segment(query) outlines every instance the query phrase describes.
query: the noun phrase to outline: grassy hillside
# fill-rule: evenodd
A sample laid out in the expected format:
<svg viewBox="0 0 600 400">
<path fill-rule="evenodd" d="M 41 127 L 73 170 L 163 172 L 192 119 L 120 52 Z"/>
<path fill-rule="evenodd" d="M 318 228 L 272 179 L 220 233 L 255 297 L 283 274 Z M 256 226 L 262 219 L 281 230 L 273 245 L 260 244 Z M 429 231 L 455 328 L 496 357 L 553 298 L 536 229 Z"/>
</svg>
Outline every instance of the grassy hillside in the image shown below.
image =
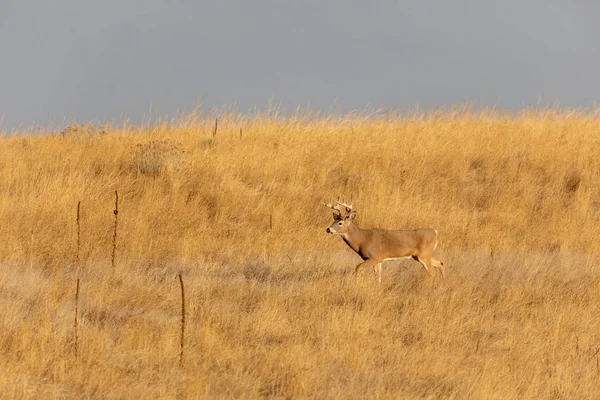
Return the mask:
<svg viewBox="0 0 600 400">
<path fill-rule="evenodd" d="M 600 250 L 600 120 L 593 114 L 543 110 L 508 116 L 461 111 L 435 114 L 277 117 L 220 115 L 215 136 L 213 120 L 192 115 L 150 126 L 77 127 L 61 132 L 0 136 L 0 341 L 0 385 L 7 397 L 266 397 L 553 398 L 600 397 L 600 271 L 597 255 Z M 368 270 L 356 281 L 350 274 L 360 260 L 339 238 L 324 233 L 333 218 L 321 203 L 339 195 L 352 197 L 360 227 L 407 228 L 432 227 L 440 231 L 439 255 L 447 264 L 448 280 L 428 279 L 418 263 L 411 261 L 385 263 L 381 287 Z M 183 367 L 179 368 L 180 300 L 178 273 L 184 274 L 187 305 L 186 343 Z M 73 334 L 76 277 L 81 278 L 78 358 L 74 357 Z M 120 194 L 116 268 L 111 265 L 115 190 Z M 81 262 L 77 262 L 77 201 L 81 201 Z"/>
</svg>

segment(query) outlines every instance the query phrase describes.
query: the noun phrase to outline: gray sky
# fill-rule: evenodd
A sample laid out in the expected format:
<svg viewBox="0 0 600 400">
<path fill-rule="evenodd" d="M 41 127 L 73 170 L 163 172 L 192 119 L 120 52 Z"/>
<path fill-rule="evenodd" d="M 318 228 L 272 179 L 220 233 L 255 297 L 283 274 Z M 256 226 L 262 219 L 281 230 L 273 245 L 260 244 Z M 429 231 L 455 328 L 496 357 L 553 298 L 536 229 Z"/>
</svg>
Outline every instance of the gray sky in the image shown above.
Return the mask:
<svg viewBox="0 0 600 400">
<path fill-rule="evenodd" d="M 265 110 L 270 100 L 280 101 L 285 110 L 308 105 L 323 110 L 349 111 L 367 106 L 403 108 L 444 106 L 466 101 L 512 109 L 542 102 L 559 101 L 561 105 L 588 107 L 600 98 L 600 3 L 594 0 L 416 1 L 372 1 L 313 0 L 301 1 L 101 0 L 0 0 L 0 115 L 5 115 L 0 130 L 11 130 L 21 125 L 63 126 L 65 117 L 79 122 L 117 120 L 127 116 L 134 122 L 152 108 L 153 118 L 191 110 L 201 101 L 206 109 L 235 103 L 241 113 L 255 106 Z"/>
</svg>

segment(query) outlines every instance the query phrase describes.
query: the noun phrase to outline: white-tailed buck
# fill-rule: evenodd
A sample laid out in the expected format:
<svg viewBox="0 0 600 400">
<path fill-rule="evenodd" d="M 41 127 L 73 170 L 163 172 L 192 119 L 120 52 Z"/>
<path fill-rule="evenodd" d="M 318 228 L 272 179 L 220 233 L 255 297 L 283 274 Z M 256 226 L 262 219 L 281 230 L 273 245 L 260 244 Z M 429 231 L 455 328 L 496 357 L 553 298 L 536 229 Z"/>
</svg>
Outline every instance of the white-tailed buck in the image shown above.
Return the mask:
<svg viewBox="0 0 600 400">
<path fill-rule="evenodd" d="M 327 229 L 327 233 L 340 235 L 349 247 L 351 247 L 364 261 L 355 267 L 355 275 L 362 267 L 372 267 L 377 276 L 379 283 L 381 280 L 382 262 L 389 260 L 402 260 L 411 258 L 420 262 L 432 278 L 434 274 L 432 267 L 437 268 L 445 278 L 444 262 L 431 257 L 437 246 L 438 238 L 438 232 L 432 229 L 396 230 L 374 229 L 362 229 L 353 222 L 357 215 L 352 206 L 336 200 L 337 206 L 330 203 L 324 205 L 334 210 L 333 217 L 335 222 Z M 345 209 L 344 213 L 341 207 Z"/>
</svg>

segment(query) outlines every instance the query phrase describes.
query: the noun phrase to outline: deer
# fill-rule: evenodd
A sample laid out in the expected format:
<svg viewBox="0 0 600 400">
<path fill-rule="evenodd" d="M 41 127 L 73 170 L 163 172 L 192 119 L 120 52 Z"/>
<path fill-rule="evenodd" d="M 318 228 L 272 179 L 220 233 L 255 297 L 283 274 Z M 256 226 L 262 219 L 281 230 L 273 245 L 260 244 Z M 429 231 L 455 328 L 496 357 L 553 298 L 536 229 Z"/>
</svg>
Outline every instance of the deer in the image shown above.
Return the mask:
<svg viewBox="0 0 600 400">
<path fill-rule="evenodd" d="M 345 202 L 335 201 L 338 205 L 322 203 L 327 207 L 333 209 L 334 223 L 326 229 L 327 233 L 341 236 L 345 243 L 361 257 L 363 261 L 355 267 L 354 275 L 358 276 L 360 268 L 372 267 L 379 283 L 381 283 L 382 265 L 384 261 L 412 259 L 422 264 L 430 278 L 434 277 L 433 267 L 440 271 L 443 277 L 446 278 L 444 262 L 431 257 L 438 244 L 438 230 L 428 228 L 407 230 L 365 229 L 358 227 L 354 221 L 357 215 L 352 205 L 346 204 Z"/>
</svg>

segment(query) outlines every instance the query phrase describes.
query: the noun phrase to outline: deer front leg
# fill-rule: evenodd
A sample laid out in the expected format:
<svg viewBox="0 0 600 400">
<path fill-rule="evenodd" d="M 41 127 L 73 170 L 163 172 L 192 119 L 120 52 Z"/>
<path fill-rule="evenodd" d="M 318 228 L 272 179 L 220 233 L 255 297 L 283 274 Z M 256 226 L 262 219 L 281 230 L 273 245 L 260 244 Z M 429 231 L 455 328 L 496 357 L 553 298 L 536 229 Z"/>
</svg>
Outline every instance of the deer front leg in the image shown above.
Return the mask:
<svg viewBox="0 0 600 400">
<path fill-rule="evenodd" d="M 380 263 L 378 262 L 380 261 L 373 259 L 369 259 L 365 261 L 356 266 L 354 274 L 357 278 L 358 277 L 358 273 L 360 269 L 360 268 L 367 267 L 373 267 Z"/>
<path fill-rule="evenodd" d="M 378 281 L 379 284 L 381 284 L 381 278 L 382 268 L 382 264 L 380 261 L 374 268 Z"/>
</svg>

